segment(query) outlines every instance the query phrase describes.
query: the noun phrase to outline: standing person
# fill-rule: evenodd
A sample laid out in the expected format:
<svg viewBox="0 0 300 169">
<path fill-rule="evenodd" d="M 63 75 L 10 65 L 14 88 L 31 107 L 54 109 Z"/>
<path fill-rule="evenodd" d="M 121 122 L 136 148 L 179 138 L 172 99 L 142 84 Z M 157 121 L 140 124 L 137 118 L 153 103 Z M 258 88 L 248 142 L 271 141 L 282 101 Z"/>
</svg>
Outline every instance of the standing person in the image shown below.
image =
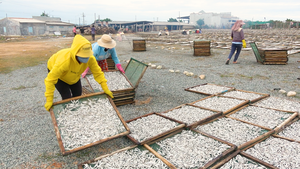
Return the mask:
<svg viewBox="0 0 300 169">
<path fill-rule="evenodd" d="M 74 37 L 76 34 L 76 26 L 74 26 L 73 29 Z"/>
<path fill-rule="evenodd" d="M 101 70 L 97 64 L 95 57 L 92 57 L 93 53 L 91 43 L 87 39 L 80 35 L 76 35 L 73 40 L 71 48 L 63 49 L 52 55 L 48 61 L 47 66 L 49 72 L 47 76 L 44 81 L 46 89 L 45 94 L 46 99 L 45 108 L 49 111 L 52 106 L 55 87 L 57 89 L 61 96 L 63 100 L 73 97 L 80 96 L 82 93 L 82 88 L 80 78 L 81 75 L 87 67 L 90 67 L 95 79 L 101 86 L 104 92 L 112 98 L 113 98 L 113 94 L 108 88 L 104 74 Z"/>
<path fill-rule="evenodd" d="M 95 35 L 96 31 L 94 26 L 93 24 L 91 30 L 92 40 L 95 41 Z"/>
<path fill-rule="evenodd" d="M 111 55 L 112 58 L 115 64 L 119 71 L 120 71 L 123 73 L 125 73 L 123 69 L 117 56 L 116 50 L 115 49 L 116 43 L 109 35 L 105 34 L 98 40 L 98 41 L 92 44 L 93 55 L 96 59 L 98 63 L 102 70 L 108 70 L 108 67 L 106 59 Z M 86 77 L 85 76 L 90 68 L 86 68 L 86 70 L 82 73 L 82 77 Z"/>
<path fill-rule="evenodd" d="M 232 41 L 231 51 L 225 64 L 227 64 L 228 65 L 230 60 L 234 53 L 236 50 L 236 53 L 233 62 L 235 65 L 237 62 L 237 60 L 239 56 L 241 49 L 246 47 L 246 43 L 244 37 L 244 35 L 242 27 L 245 23 L 241 20 L 237 20 L 234 25 L 233 25 L 231 29 L 232 29 L 231 35 Z"/>
</svg>

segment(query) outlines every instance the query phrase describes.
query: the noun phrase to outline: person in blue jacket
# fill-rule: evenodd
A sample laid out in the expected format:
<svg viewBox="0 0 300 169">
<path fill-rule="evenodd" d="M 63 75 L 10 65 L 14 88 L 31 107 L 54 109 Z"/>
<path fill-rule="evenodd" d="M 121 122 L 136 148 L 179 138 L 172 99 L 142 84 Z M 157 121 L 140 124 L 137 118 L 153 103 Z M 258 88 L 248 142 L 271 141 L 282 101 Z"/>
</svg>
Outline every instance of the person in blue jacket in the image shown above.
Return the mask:
<svg viewBox="0 0 300 169">
<path fill-rule="evenodd" d="M 108 70 L 108 67 L 106 59 L 110 56 L 111 56 L 115 64 L 119 71 L 120 71 L 123 73 L 125 73 L 123 69 L 117 56 L 116 49 L 115 50 L 116 43 L 111 37 L 110 35 L 106 34 L 104 34 L 98 41 L 92 44 L 93 55 L 96 59 L 98 63 L 102 70 Z M 89 69 L 88 67 L 82 74 L 82 77 L 85 77 Z"/>
</svg>

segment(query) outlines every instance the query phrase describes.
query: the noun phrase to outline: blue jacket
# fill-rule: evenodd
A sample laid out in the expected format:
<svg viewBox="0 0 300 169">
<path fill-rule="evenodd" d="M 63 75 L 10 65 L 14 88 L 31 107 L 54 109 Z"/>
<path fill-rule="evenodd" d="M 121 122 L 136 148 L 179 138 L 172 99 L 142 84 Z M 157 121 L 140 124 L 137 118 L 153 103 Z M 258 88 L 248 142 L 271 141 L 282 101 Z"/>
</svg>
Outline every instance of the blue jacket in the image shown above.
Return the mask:
<svg viewBox="0 0 300 169">
<path fill-rule="evenodd" d="M 104 51 L 105 48 L 100 46 L 99 46 L 97 42 L 93 43 L 92 46 L 93 54 L 97 61 L 105 60 L 106 59 L 111 55 L 113 60 L 115 64 L 119 64 L 120 62 L 117 56 L 117 54 L 115 48 L 114 48 L 107 50 L 107 52 Z"/>
</svg>

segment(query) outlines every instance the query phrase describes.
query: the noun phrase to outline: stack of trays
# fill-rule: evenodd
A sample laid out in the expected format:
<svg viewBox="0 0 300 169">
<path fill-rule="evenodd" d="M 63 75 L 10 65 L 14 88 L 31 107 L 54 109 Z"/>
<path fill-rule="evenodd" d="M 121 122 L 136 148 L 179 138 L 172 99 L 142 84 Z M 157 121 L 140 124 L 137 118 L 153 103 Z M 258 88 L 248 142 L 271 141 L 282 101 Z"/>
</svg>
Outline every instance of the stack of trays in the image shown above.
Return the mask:
<svg viewBox="0 0 300 169">
<path fill-rule="evenodd" d="M 104 71 L 105 77 L 107 81 L 108 88 L 112 91 L 114 96 L 113 100 L 116 106 L 126 105 L 127 104 L 131 104 L 135 102 L 134 100 L 135 96 L 135 91 L 138 86 L 140 81 L 144 74 L 148 66 L 149 65 L 147 65 L 132 58 L 131 59 L 125 69 L 125 74 L 124 74 L 117 70 L 112 70 Z M 83 94 L 87 94 L 97 92 L 101 92 L 103 91 L 100 84 L 97 83 L 94 79 L 92 74 L 88 74 L 90 75 L 85 76 L 85 80 L 82 80 L 83 90 Z"/>
</svg>

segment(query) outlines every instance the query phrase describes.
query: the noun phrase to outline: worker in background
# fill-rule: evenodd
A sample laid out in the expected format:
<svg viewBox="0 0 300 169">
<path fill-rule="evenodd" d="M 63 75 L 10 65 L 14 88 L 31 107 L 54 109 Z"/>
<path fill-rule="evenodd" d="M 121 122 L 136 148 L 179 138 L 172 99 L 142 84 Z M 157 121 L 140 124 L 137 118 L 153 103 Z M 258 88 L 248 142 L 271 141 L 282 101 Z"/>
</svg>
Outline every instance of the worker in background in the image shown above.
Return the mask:
<svg viewBox="0 0 300 169">
<path fill-rule="evenodd" d="M 232 42 L 231 51 L 225 64 L 228 65 L 230 61 L 231 58 L 235 52 L 236 50 L 236 53 L 233 62 L 235 64 L 237 64 L 237 60 L 239 56 L 240 52 L 242 48 L 246 48 L 246 43 L 244 37 L 244 33 L 242 27 L 245 23 L 241 20 L 237 20 L 234 25 L 233 25 L 231 29 L 232 29 L 231 34 Z"/>
<path fill-rule="evenodd" d="M 76 34 L 76 26 L 73 27 L 73 33 L 75 37 Z"/>
<path fill-rule="evenodd" d="M 169 31 L 167 29 L 165 32 L 165 35 L 169 36 Z"/>
<path fill-rule="evenodd" d="M 158 34 L 158 36 L 161 36 L 162 35 L 162 31 L 160 30 Z"/>
<path fill-rule="evenodd" d="M 95 38 L 96 30 L 94 26 L 93 24 L 91 30 L 92 40 L 95 41 Z"/>
<path fill-rule="evenodd" d="M 108 71 L 108 67 L 106 59 L 110 57 L 111 56 L 115 64 L 119 71 L 120 71 L 123 73 L 125 73 L 123 69 L 117 56 L 116 49 L 115 50 L 116 43 L 109 35 L 105 34 L 104 34 L 98 41 L 92 44 L 93 55 L 96 59 L 98 63 L 102 70 Z M 86 77 L 85 76 L 90 68 L 86 68 L 86 70 L 82 73 L 82 77 Z"/>
<path fill-rule="evenodd" d="M 80 35 L 76 35 L 70 48 L 63 49 L 52 55 L 48 61 L 47 66 L 48 70 L 48 74 L 44 81 L 46 89 L 45 94 L 46 99 L 45 108 L 49 111 L 53 104 L 53 100 L 55 88 L 57 89 L 61 96 L 63 100 L 66 99 L 82 95 L 82 89 L 80 77 L 81 75 L 87 67 L 90 67 L 95 79 L 101 86 L 104 92 L 112 98 L 113 98 L 112 92 L 108 89 L 106 80 L 104 74 L 99 67 L 96 60 L 93 56 L 92 48 L 91 44 L 87 39 Z"/>
</svg>

